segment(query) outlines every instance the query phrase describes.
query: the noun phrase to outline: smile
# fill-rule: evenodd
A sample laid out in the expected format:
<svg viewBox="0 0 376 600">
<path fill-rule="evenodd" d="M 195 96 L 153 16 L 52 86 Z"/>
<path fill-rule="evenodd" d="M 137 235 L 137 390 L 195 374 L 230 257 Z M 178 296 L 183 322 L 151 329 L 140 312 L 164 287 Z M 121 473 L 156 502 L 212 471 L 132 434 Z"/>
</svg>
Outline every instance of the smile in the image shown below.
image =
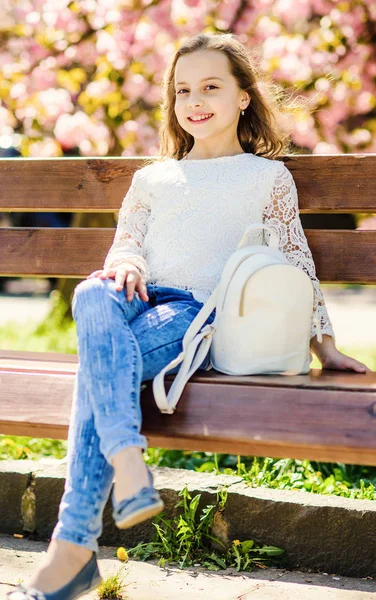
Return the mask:
<svg viewBox="0 0 376 600">
<path fill-rule="evenodd" d="M 206 115 L 197 117 L 188 117 L 188 120 L 193 123 L 199 123 L 204 122 L 210 119 L 213 115 L 214 114 L 210 114 Z"/>
</svg>

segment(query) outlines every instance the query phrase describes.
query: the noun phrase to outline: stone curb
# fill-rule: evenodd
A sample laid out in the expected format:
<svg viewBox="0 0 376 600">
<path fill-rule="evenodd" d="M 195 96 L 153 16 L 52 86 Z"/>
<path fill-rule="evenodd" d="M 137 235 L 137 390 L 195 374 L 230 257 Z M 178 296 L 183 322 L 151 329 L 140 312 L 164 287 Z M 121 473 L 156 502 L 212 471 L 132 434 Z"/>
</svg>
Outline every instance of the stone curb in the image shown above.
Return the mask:
<svg viewBox="0 0 376 600">
<path fill-rule="evenodd" d="M 278 560 L 279 566 L 295 569 L 322 571 L 352 577 L 376 577 L 376 502 L 367 500 L 357 500 L 295 491 L 248 487 L 240 477 L 210 473 L 200 473 L 183 469 L 158 468 L 154 467 L 153 472 L 155 485 L 163 498 L 167 518 L 172 518 L 176 513 L 175 505 L 180 500 L 178 493 L 187 485 L 190 495 L 201 494 L 199 510 L 207 504 L 217 504 L 217 491 L 225 485 L 229 494 L 224 512 L 216 514 L 214 535 L 227 544 L 234 540 L 252 539 L 258 544 L 274 545 L 284 548 L 285 552 Z M 38 461 L 5 460 L 0 462 L 0 533 L 19 533 L 36 540 L 49 540 L 58 518 L 58 508 L 64 489 L 66 466 L 65 460 L 49 464 Z M 155 530 L 150 519 L 128 530 L 117 530 L 112 518 L 112 504 L 110 496 L 103 513 L 103 529 L 98 541 L 100 546 L 122 546 L 130 548 L 140 542 L 152 540 Z"/>
</svg>

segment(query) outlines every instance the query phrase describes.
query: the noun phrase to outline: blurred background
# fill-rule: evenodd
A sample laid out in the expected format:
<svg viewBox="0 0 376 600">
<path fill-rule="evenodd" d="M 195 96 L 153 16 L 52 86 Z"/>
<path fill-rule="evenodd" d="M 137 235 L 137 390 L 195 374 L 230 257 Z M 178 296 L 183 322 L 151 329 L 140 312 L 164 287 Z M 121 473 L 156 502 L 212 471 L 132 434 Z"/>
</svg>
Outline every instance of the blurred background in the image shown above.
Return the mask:
<svg viewBox="0 0 376 600">
<path fill-rule="evenodd" d="M 285 87 L 293 95 L 302 95 L 310 101 L 309 110 L 302 109 L 296 116 L 292 139 L 298 153 L 328 154 L 376 152 L 376 3 L 372 0 L 335 1 L 331 0 L 225 0 L 78 0 L 2 0 L 0 7 L 0 156 L 47 157 L 78 156 L 154 156 L 158 148 L 157 130 L 161 117 L 160 109 L 162 76 L 168 62 L 183 39 L 199 32 L 233 32 L 243 44 L 257 54 L 263 71 Z M 65 227 L 73 223 L 70 213 L 13 214 L 0 214 L 0 225 Z M 303 227 L 375 227 L 375 217 L 362 215 L 354 218 L 348 215 L 302 215 Z M 9 283 L 0 277 L 0 291 L 53 288 L 55 281 Z"/>
<path fill-rule="evenodd" d="M 0 146 L 3 152 L 12 152 L 35 157 L 58 157 L 66 154 L 84 156 L 119 156 L 154 155 L 158 147 L 156 131 L 160 119 L 161 79 L 167 62 L 185 37 L 201 32 L 234 32 L 243 44 L 258 53 L 263 71 L 290 90 L 313 99 L 314 110 L 310 116 L 302 113 L 298 116 L 292 139 L 301 152 L 324 154 L 364 152 L 376 152 L 376 3 L 372 0 L 333 1 L 327 0 L 223 0 L 95 0 L 2 0 L 0 11 L 0 55 L 1 77 Z"/>
<path fill-rule="evenodd" d="M 169 60 L 184 38 L 200 32 L 233 32 L 241 42 L 259 56 L 261 68 L 293 95 L 301 95 L 310 100 L 310 111 L 303 109 L 296 116 L 292 139 L 296 152 L 309 154 L 376 153 L 376 4 L 374 0 L 221 0 L 2 0 L 0 4 L 0 157 L 127 156 L 154 156 L 158 149 L 162 76 Z M 69 296 L 62 281 L 0 277 L 0 348 L 12 349 L 76 352 L 75 325 L 70 316 Z M 322 286 L 340 349 L 376 368 L 376 286 Z M 0 226 L 31 226 L 66 227 L 72 224 L 73 215 L 66 213 L 2 213 L 0 217 Z M 376 215 L 347 215 L 302 215 L 303 227 L 338 228 L 376 228 Z M 14 447 L 15 457 L 38 456 L 27 442 Z M 159 450 L 152 459 L 162 461 L 172 456 L 170 466 L 177 466 L 178 454 Z M 104 215 L 93 215 L 85 223 L 110 226 Z M 54 450 L 34 440 L 34 447 L 49 456 Z M 2 439 L 0 446 L 9 455 L 12 445 Z"/>
</svg>

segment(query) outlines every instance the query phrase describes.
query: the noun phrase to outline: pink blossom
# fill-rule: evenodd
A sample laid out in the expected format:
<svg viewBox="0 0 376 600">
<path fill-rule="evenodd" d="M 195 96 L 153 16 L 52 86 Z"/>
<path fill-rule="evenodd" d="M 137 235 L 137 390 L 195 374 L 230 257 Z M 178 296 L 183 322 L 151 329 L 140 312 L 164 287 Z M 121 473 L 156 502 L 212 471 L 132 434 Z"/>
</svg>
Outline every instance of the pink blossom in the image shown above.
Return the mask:
<svg viewBox="0 0 376 600">
<path fill-rule="evenodd" d="M 74 107 L 69 92 L 64 89 L 59 89 L 49 88 L 49 89 L 39 92 L 34 96 L 34 101 L 38 107 L 39 121 L 48 129 L 53 127 L 58 117 L 73 110 Z"/>
<path fill-rule="evenodd" d="M 341 153 L 341 149 L 336 144 L 332 143 L 332 144 L 325 142 L 319 142 L 315 147 L 313 150 L 313 154 L 339 154 Z"/>
<path fill-rule="evenodd" d="M 103 79 L 92 81 L 87 85 L 86 90 L 86 94 L 91 97 L 95 98 L 99 100 L 101 99 L 105 100 L 108 95 L 115 91 L 117 87 L 115 83 L 110 81 L 104 78 Z"/>
<path fill-rule="evenodd" d="M 315 129 L 314 120 L 311 115 L 306 116 L 300 115 L 295 120 L 295 126 L 292 135 L 293 140 L 296 145 L 312 149 L 318 144 L 320 140 L 317 132 Z"/>
<path fill-rule="evenodd" d="M 144 95 L 144 99 L 149 105 L 153 106 L 161 102 L 162 98 L 162 90 L 160 86 L 154 85 L 150 84 L 152 85 L 149 85 L 148 89 Z"/>
<path fill-rule="evenodd" d="M 56 140 L 51 138 L 46 137 L 45 139 L 36 141 L 29 144 L 28 149 L 28 156 L 33 157 L 44 157 L 49 158 L 62 156 L 62 151 Z"/>
<path fill-rule="evenodd" d="M 13 133 L 13 131 L 17 124 L 17 121 L 14 115 L 8 110 L 4 107 L 0 105 L 0 131 L 2 135 L 9 135 Z"/>
<path fill-rule="evenodd" d="M 64 151 L 78 147 L 83 155 L 92 155 L 96 153 L 103 154 L 107 154 L 110 140 L 110 133 L 107 127 L 103 123 L 93 121 L 84 111 L 79 111 L 72 115 L 65 114 L 60 116 L 56 123 L 54 130 L 54 134 Z"/>
<path fill-rule="evenodd" d="M 196 7 L 200 4 L 201 0 L 184 0 L 184 2 L 188 7 L 192 8 Z"/>
<path fill-rule="evenodd" d="M 356 229 L 359 230 L 376 230 L 376 216 L 369 216 L 369 217 L 362 218 L 358 225 Z"/>
<path fill-rule="evenodd" d="M 281 19 L 285 23 L 289 26 L 291 26 L 298 21 L 304 21 L 310 18 L 311 14 L 311 3 L 306 0 L 277 0 L 274 4 L 273 9 L 273 13 L 276 17 Z"/>
<path fill-rule="evenodd" d="M 45 90 L 53 87 L 56 83 L 56 73 L 47 69 L 43 67 L 43 62 L 31 72 L 29 81 L 28 88 L 29 93 Z"/>
<path fill-rule="evenodd" d="M 96 60 L 98 53 L 96 49 L 95 44 L 93 40 L 86 40 L 74 46 L 70 46 L 65 50 L 64 54 L 71 62 L 75 62 L 79 63 L 82 67 L 92 67 Z"/>
<path fill-rule="evenodd" d="M 135 102 L 140 98 L 142 98 L 147 91 L 149 87 L 149 83 L 145 79 L 143 75 L 139 74 L 130 74 L 122 86 L 121 90 L 131 103 Z"/>
<path fill-rule="evenodd" d="M 356 97 L 354 111 L 361 113 L 367 113 L 376 107 L 376 96 L 370 91 L 363 91 Z"/>
</svg>

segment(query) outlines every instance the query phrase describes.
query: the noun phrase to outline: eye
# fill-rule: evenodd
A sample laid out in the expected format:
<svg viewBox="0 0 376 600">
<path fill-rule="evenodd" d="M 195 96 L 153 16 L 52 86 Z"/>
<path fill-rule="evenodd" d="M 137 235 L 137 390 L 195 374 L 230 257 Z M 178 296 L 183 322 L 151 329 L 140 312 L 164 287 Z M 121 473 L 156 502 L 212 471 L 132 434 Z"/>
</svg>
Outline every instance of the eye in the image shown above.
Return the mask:
<svg viewBox="0 0 376 600">
<path fill-rule="evenodd" d="M 209 84 L 205 87 L 211 87 L 215 89 L 218 89 L 217 86 L 210 84 Z M 183 88 L 181 89 L 176 93 L 179 94 L 180 94 L 180 92 L 188 91 L 184 88 Z"/>
</svg>

